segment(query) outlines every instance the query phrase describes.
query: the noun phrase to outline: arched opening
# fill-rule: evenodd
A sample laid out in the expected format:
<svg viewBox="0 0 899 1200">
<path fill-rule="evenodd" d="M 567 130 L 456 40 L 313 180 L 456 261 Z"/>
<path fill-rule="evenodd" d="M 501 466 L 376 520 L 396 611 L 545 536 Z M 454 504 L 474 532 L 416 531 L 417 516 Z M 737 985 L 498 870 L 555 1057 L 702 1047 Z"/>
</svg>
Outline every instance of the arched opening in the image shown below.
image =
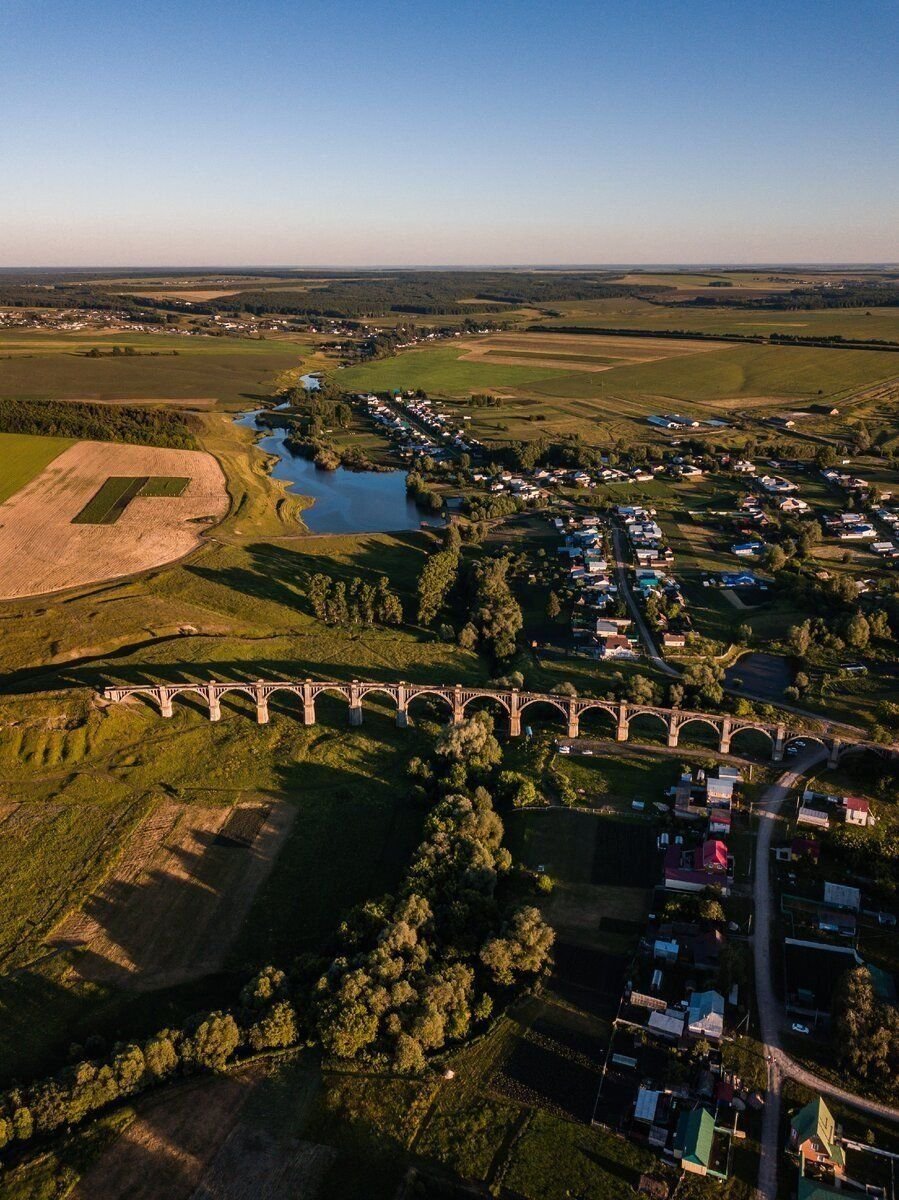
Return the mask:
<svg viewBox="0 0 899 1200">
<path fill-rule="evenodd" d="M 464 708 L 464 716 L 467 720 L 479 712 L 486 712 L 493 718 L 495 732 L 500 733 L 508 732 L 509 722 L 509 714 L 508 709 L 504 702 L 495 697 L 489 696 L 478 696 L 468 701 Z"/>
<path fill-rule="evenodd" d="M 438 693 L 426 691 L 417 693 L 407 701 L 407 714 L 410 724 L 426 722 L 435 724 L 444 725 L 452 720 L 453 704 Z"/>
<path fill-rule="evenodd" d="M 667 745 L 668 735 L 668 726 L 667 719 L 659 714 L 648 712 L 640 712 L 631 716 L 628 723 L 628 740 L 640 743 Z"/>
<path fill-rule="evenodd" d="M 840 755 L 837 765 L 829 769 L 823 764 L 815 770 L 822 790 L 892 803 L 899 790 L 899 759 L 894 759 L 887 753 L 870 748 L 847 745 Z"/>
<path fill-rule="evenodd" d="M 600 707 L 593 707 L 581 711 L 578 720 L 580 738 L 599 740 L 616 740 L 618 724 L 617 714 Z"/>
<path fill-rule="evenodd" d="M 302 721 L 303 709 L 302 688 L 296 689 L 284 687 L 268 693 L 268 704 L 270 717 L 281 716 L 291 719 Z"/>
<path fill-rule="evenodd" d="M 526 703 L 519 709 L 522 734 L 526 734 L 529 729 L 535 736 L 540 732 L 549 731 L 556 735 L 567 733 L 567 708 L 550 701 L 538 700 Z"/>
<path fill-rule="evenodd" d="M 734 755 L 761 761 L 770 760 L 773 744 L 771 736 L 761 729 L 743 728 L 731 734 L 730 751 Z"/>
<path fill-rule="evenodd" d="M 314 702 L 316 725 L 343 732 L 348 724 L 349 701 L 348 696 L 338 689 L 329 688 L 318 692 L 315 696 Z"/>
<path fill-rule="evenodd" d="M 678 738 L 678 747 L 693 747 L 705 750 L 718 750 L 720 745 L 720 731 L 711 723 L 699 717 L 688 721 L 680 726 Z"/>
<path fill-rule="evenodd" d="M 375 734 L 385 737 L 392 737 L 396 726 L 397 704 L 393 695 L 385 688 L 371 688 L 365 692 L 362 698 L 362 705 L 364 716 L 364 723 L 370 736 Z"/>
<path fill-rule="evenodd" d="M 191 687 L 181 691 L 177 692 L 170 695 L 174 713 L 177 708 L 184 708 L 206 719 L 209 719 L 210 712 L 205 690 L 200 687 Z M 155 700 L 149 700 L 155 711 L 159 712 Z"/>
<path fill-rule="evenodd" d="M 257 712 L 255 697 L 249 689 L 238 686 L 219 694 L 219 703 L 223 720 L 230 715 L 242 717 L 255 721 Z"/>
</svg>

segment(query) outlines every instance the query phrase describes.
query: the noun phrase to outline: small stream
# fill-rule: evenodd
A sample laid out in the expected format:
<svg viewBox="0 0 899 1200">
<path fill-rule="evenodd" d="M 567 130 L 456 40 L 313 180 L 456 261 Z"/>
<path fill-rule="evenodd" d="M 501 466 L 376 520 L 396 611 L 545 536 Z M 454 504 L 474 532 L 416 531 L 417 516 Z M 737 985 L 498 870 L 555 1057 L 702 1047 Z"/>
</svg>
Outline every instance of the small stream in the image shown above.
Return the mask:
<svg viewBox="0 0 899 1200">
<path fill-rule="evenodd" d="M 255 410 L 236 417 L 236 424 L 265 431 L 257 443 L 263 451 L 275 457 L 276 461 L 271 473 L 273 478 L 290 482 L 289 491 L 313 498 L 313 504 L 303 511 L 302 518 L 310 532 L 321 534 L 343 534 L 389 532 L 443 526 L 443 518 L 436 516 L 427 517 L 406 495 L 406 472 L 401 470 L 387 472 L 351 471 L 341 468 L 331 471 L 319 470 L 310 459 L 292 453 L 286 446 L 287 429 L 269 428 L 256 419 L 267 410 Z M 303 385 L 311 391 L 319 386 L 315 376 L 302 376 Z"/>
</svg>

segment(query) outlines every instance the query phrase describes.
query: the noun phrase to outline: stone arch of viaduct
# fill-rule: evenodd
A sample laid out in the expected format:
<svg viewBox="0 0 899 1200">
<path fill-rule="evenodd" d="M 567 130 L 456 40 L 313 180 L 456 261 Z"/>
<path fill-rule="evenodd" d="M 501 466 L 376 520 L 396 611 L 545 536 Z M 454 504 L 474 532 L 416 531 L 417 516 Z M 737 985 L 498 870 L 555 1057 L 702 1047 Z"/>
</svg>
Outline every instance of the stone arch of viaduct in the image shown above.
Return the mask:
<svg viewBox="0 0 899 1200">
<path fill-rule="evenodd" d="M 788 729 L 785 724 L 750 721 L 726 715 L 569 696 L 558 693 L 539 693 L 522 690 L 421 684 L 354 681 L 322 681 L 310 680 L 260 680 L 253 683 L 219 682 L 108 687 L 103 692 L 105 699 L 115 702 L 139 695 L 157 706 L 163 718 L 173 716 L 173 701 L 181 695 L 194 695 L 208 706 L 210 721 L 221 720 L 221 698 L 229 694 L 246 694 L 255 704 L 258 723 L 269 722 L 269 698 L 280 692 L 296 696 L 304 724 L 313 725 L 316 721 L 316 699 L 324 693 L 336 694 L 347 701 L 350 726 L 362 724 L 364 698 L 374 694 L 385 694 L 396 706 L 396 724 L 404 728 L 409 722 L 409 704 L 419 697 L 430 697 L 445 704 L 454 724 L 464 720 L 468 706 L 476 700 L 494 700 L 505 712 L 510 737 L 521 735 L 522 719 L 532 705 L 541 704 L 555 708 L 566 722 L 568 738 L 579 737 L 581 716 L 594 710 L 610 715 L 618 741 L 629 740 L 631 722 L 639 716 L 650 716 L 660 721 L 666 730 L 668 747 L 677 747 L 681 732 L 689 725 L 702 724 L 712 729 L 718 738 L 720 752 L 729 754 L 733 737 L 749 729 L 765 736 L 770 741 L 772 760 L 780 761 L 789 742 L 799 737 L 820 742 L 829 750 L 831 765 L 836 765 L 843 751 L 869 743 L 846 742 L 834 733 L 821 734 Z M 871 747 L 883 752 L 884 747 Z"/>
</svg>

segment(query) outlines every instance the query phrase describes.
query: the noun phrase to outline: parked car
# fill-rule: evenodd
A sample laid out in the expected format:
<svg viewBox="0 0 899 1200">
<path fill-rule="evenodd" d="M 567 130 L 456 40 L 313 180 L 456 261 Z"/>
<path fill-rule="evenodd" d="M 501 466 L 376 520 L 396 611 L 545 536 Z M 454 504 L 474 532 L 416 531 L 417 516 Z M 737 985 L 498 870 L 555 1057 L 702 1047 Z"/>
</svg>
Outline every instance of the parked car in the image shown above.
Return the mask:
<svg viewBox="0 0 899 1200">
<path fill-rule="evenodd" d="M 810 1028 L 801 1023 L 794 1022 L 791 1027 L 793 1032 L 799 1034 L 806 1035 L 810 1034 Z"/>
</svg>

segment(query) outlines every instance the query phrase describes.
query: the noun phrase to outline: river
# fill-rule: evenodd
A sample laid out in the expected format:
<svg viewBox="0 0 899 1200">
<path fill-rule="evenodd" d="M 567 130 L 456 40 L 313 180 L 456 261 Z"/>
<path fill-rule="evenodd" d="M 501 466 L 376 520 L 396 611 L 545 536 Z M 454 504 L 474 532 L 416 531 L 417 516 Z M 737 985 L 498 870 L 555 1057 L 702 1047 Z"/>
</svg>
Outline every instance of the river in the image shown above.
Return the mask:
<svg viewBox="0 0 899 1200">
<path fill-rule="evenodd" d="M 290 491 L 312 498 L 313 504 L 303 511 L 302 518 L 310 533 L 338 534 L 394 532 L 419 528 L 423 524 L 439 528 L 445 523 L 441 517 L 427 517 L 408 497 L 406 491 L 406 472 L 397 470 L 388 472 L 352 471 L 341 468 L 331 471 L 319 470 L 310 459 L 292 453 L 286 446 L 287 430 L 267 427 L 258 423 L 257 418 L 264 410 L 253 410 L 235 419 L 238 424 L 265 431 L 257 443 L 262 450 L 276 458 L 271 474 L 273 478 L 290 482 Z M 304 376 L 302 381 L 312 391 L 318 384 L 314 377 Z"/>
</svg>

